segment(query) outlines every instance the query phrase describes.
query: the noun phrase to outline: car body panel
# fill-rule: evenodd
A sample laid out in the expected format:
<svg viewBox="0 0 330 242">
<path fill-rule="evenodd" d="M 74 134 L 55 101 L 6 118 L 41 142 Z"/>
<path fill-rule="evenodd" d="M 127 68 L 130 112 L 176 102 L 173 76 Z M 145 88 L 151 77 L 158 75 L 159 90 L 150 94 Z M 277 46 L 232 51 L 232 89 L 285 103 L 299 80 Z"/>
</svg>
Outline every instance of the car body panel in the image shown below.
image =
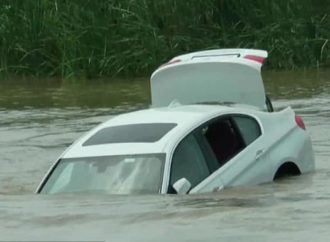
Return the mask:
<svg viewBox="0 0 330 242">
<path fill-rule="evenodd" d="M 71 158 L 85 156 L 92 156 L 115 155 L 134 153 L 149 153 L 153 151 L 157 153 L 165 152 L 168 148 L 166 146 L 174 140 L 176 140 L 192 128 L 197 126 L 204 121 L 209 119 L 216 115 L 229 113 L 232 109 L 228 107 L 217 107 L 213 105 L 203 106 L 205 105 L 193 105 L 189 106 L 179 106 L 167 108 L 155 109 L 147 109 L 120 115 L 98 126 L 89 132 L 75 143 L 63 156 L 65 158 Z M 177 123 L 177 126 L 175 127 L 162 137 L 159 141 L 152 143 L 133 143 L 103 144 L 99 145 L 83 146 L 84 143 L 93 135 L 104 128 L 120 125 L 135 124 L 137 120 L 141 123 Z"/>
<path fill-rule="evenodd" d="M 173 100 L 177 100 L 182 104 L 186 104 L 206 102 L 227 102 L 242 103 L 255 106 L 261 108 L 265 108 L 265 92 L 260 70 L 262 63 L 249 59 L 244 57 L 256 55 L 259 57 L 266 58 L 268 52 L 255 50 L 235 49 L 229 49 L 220 51 L 212 51 L 197 52 L 176 57 L 167 64 L 157 69 L 151 76 L 151 98 L 153 107 L 168 106 Z"/>
<path fill-rule="evenodd" d="M 38 187 L 36 192 L 40 193 L 43 187 L 62 158 L 74 158 L 150 154 L 165 154 L 165 158 L 160 193 L 169 193 L 172 186 L 170 182 L 175 156 L 184 140 L 193 136 L 201 153 L 201 160 L 203 164 L 208 166 L 208 175 L 191 189 L 189 193 L 211 192 L 220 190 L 227 187 L 242 185 L 253 185 L 272 181 L 282 165 L 290 162 L 297 166 L 301 173 L 312 172 L 315 168 L 314 154 L 309 133 L 298 125 L 295 112 L 289 107 L 281 111 L 271 112 L 265 112 L 265 92 L 260 72 L 263 61 L 267 56 L 266 51 L 239 49 L 225 49 L 196 52 L 176 57 L 155 71 L 151 78 L 152 108 L 119 115 L 101 124 L 88 132 L 68 147 L 50 169 Z M 83 145 L 97 133 L 107 128 L 135 124 L 155 124 L 170 123 L 176 125 L 157 140 L 153 142 L 109 143 Z M 241 146 L 233 156 L 224 162 L 220 162 L 206 135 L 213 132 L 209 127 L 222 121 L 227 121 L 232 124 L 231 129 L 240 140 Z M 245 142 L 239 125 L 234 118 L 239 116 L 245 117 L 257 124 L 261 132 L 248 144 L 241 145 Z M 201 102 L 224 102 L 227 104 L 193 104 Z M 213 168 L 209 165 L 214 161 L 218 162 Z M 222 139 L 228 142 L 224 135 Z M 191 163 L 188 163 L 190 169 Z"/>
<path fill-rule="evenodd" d="M 254 118 L 260 125 L 262 135 L 258 138 L 230 160 L 224 165 L 214 172 L 189 192 L 193 193 L 208 192 L 232 186 L 257 184 L 272 181 L 275 173 L 280 166 L 285 162 L 290 161 L 295 162 L 302 172 L 308 172 L 314 170 L 314 163 L 313 154 L 310 141 L 308 134 L 296 125 L 294 119 L 294 113 L 292 109 L 288 108 L 282 111 L 271 113 L 244 108 L 230 107 L 225 107 L 217 105 L 184 105 L 174 107 L 162 108 L 159 110 L 149 109 L 131 113 L 129 115 L 123 114 L 104 123 L 92 130 L 68 148 L 61 157 L 64 158 L 72 158 L 114 155 L 131 154 L 156 153 L 166 153 L 161 193 L 167 193 L 169 182 L 173 152 L 181 141 L 183 139 L 197 128 L 213 119 L 230 115 L 246 115 Z M 179 124 L 158 141 L 153 143 L 131 143 L 109 144 L 83 146 L 84 142 L 95 133 L 103 128 L 123 123 L 127 124 L 137 122 L 175 122 Z M 282 123 L 286 121 L 286 125 L 277 125 Z M 140 116 L 143 120 L 136 118 Z M 257 153 L 262 150 L 261 154 Z M 40 192 L 41 185 L 38 190 Z M 44 180 L 47 180 L 47 175 Z"/>
<path fill-rule="evenodd" d="M 290 107 L 280 112 L 269 113 L 254 111 L 256 112 L 247 112 L 242 110 L 238 113 L 237 110 L 226 114 L 235 115 L 240 114 L 250 116 L 256 119 L 260 125 L 262 132 L 261 136 L 253 142 L 207 178 L 200 184 L 191 190 L 190 193 L 208 192 L 221 189 L 227 187 L 241 185 L 253 185 L 268 182 L 273 180 L 274 170 L 276 171 L 280 166 L 278 161 L 283 154 L 277 149 L 286 150 L 289 154 L 291 148 L 290 143 L 286 142 L 285 137 L 290 134 L 291 130 L 301 129 L 293 122 L 289 122 L 290 124 L 284 129 L 282 128 L 278 130 L 274 124 L 282 122 L 285 120 L 294 120 L 294 112 Z M 291 157 L 291 160 L 298 160 L 298 157 Z M 273 136 L 268 135 L 269 132 L 274 132 Z M 278 149 L 276 143 L 281 143 L 281 145 Z M 283 136 L 279 141 L 276 138 Z M 311 152 L 308 148 L 306 153 Z M 272 160 L 276 161 L 273 164 Z M 295 146 L 294 142 L 292 146 Z"/>
</svg>

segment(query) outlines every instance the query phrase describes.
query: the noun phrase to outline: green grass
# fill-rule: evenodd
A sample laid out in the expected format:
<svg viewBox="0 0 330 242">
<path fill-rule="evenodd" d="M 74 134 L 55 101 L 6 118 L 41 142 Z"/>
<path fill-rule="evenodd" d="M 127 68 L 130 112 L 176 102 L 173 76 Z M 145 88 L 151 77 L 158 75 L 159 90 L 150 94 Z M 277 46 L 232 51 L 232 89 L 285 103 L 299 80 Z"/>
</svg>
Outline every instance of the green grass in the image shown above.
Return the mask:
<svg viewBox="0 0 330 242">
<path fill-rule="evenodd" d="M 52 76 L 68 79 L 73 78 L 94 78 L 108 76 L 140 76 L 147 75 L 160 64 L 172 57 L 186 52 L 204 49 L 233 47 L 266 49 L 270 52 L 269 67 L 275 69 L 288 69 L 306 67 L 330 67 L 330 11 L 328 0 L 281 0 L 275 1 L 261 0 L 131 0 L 2 0 L 0 3 L 0 75 L 41 76 L 39 77 Z"/>
</svg>

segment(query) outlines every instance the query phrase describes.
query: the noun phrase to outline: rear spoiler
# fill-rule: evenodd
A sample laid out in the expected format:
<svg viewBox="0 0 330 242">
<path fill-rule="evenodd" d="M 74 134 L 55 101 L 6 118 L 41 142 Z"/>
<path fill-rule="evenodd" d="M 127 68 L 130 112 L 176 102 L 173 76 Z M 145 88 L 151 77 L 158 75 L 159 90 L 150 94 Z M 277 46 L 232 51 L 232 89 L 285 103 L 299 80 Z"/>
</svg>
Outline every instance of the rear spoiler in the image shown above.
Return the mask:
<svg viewBox="0 0 330 242">
<path fill-rule="evenodd" d="M 206 58 L 215 59 L 220 61 L 224 59 L 233 58 L 249 60 L 253 62 L 260 68 L 268 57 L 268 55 L 267 51 L 262 50 L 250 49 L 242 49 L 238 48 L 236 49 L 216 49 L 212 50 L 200 51 L 182 55 L 176 56 L 166 63 L 165 63 L 158 68 L 159 69 L 168 65 L 174 64 L 176 63 L 189 61 L 194 60 L 196 60 L 200 58 Z"/>
</svg>

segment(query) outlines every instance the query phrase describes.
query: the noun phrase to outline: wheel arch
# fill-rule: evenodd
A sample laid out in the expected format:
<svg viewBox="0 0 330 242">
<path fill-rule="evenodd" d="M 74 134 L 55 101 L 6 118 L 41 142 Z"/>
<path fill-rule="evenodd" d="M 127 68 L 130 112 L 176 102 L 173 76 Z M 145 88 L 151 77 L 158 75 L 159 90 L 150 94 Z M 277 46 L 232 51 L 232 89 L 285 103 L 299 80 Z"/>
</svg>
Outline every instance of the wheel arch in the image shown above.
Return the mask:
<svg viewBox="0 0 330 242">
<path fill-rule="evenodd" d="M 285 161 L 287 162 L 283 162 L 277 169 L 273 176 L 273 180 L 276 180 L 284 177 L 291 176 L 296 176 L 301 174 L 302 173 L 300 168 L 299 167 L 295 162 L 291 161 Z"/>
</svg>

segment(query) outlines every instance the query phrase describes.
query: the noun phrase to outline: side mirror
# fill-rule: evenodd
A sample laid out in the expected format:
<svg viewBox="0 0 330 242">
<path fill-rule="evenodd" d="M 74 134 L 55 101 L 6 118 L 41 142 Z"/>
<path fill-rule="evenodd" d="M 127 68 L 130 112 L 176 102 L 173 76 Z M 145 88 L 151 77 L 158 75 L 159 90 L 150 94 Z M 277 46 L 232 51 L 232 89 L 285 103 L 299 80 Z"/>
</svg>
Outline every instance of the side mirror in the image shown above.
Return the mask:
<svg viewBox="0 0 330 242">
<path fill-rule="evenodd" d="M 172 186 L 174 190 L 175 190 L 177 194 L 188 194 L 186 193 L 190 190 L 191 186 L 191 184 L 186 178 L 182 178 L 178 180 L 172 185 Z"/>
</svg>

